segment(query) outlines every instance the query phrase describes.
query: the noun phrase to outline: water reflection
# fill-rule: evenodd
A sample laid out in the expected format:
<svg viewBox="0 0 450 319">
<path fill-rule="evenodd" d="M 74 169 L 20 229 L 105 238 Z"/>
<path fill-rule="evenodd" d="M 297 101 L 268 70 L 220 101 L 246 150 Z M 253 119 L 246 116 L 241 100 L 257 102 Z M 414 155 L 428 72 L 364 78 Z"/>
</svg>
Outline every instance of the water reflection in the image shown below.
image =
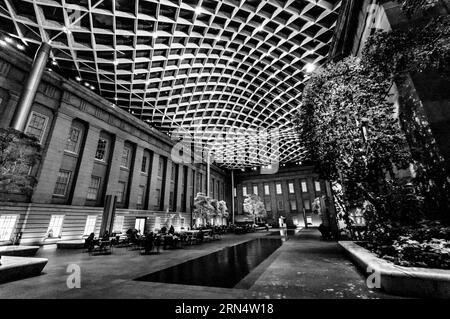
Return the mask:
<svg viewBox="0 0 450 319">
<path fill-rule="evenodd" d="M 238 245 L 226 248 L 217 252 L 153 273 L 144 276 L 136 279 L 140 281 L 146 281 L 193 285 L 208 286 L 230 288 L 234 287 L 238 282 L 257 266 L 274 252 L 282 243 L 280 239 L 264 238 L 260 238 Z"/>
</svg>

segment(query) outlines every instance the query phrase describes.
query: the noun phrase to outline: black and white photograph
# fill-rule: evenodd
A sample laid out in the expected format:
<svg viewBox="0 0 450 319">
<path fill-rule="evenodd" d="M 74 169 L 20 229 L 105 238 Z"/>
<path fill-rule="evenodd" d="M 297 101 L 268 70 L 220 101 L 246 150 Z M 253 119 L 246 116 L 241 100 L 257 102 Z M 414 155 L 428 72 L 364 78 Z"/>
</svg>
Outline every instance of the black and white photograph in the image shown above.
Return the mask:
<svg viewBox="0 0 450 319">
<path fill-rule="evenodd" d="M 450 299 L 450 0 L 0 0 L 0 299 L 55 300 L 150 300 L 151 313 L 162 309 L 168 318 L 278 318 L 292 307 L 293 314 L 308 305 L 304 300 L 373 300 Z M 309 307 L 321 313 L 320 303 Z"/>
</svg>

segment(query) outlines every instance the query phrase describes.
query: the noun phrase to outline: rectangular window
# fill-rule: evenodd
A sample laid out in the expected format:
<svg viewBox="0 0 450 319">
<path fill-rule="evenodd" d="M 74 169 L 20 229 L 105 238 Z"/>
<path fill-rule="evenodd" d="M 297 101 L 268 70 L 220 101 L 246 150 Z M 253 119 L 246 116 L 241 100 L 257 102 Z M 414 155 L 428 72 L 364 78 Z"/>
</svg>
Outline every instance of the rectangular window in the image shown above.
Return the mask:
<svg viewBox="0 0 450 319">
<path fill-rule="evenodd" d="M 176 171 L 176 166 L 172 164 L 171 171 L 171 181 L 173 182 L 175 181 Z"/>
<path fill-rule="evenodd" d="M 253 187 L 253 193 L 254 195 L 258 195 L 258 188 L 255 184 Z"/>
<path fill-rule="evenodd" d="M 129 168 L 130 150 L 128 147 L 125 147 L 123 150 L 121 162 L 121 167 L 128 168 Z"/>
<path fill-rule="evenodd" d="M 160 157 L 159 160 L 158 168 L 158 172 L 157 176 L 160 177 L 162 177 L 163 173 L 164 161 L 164 159 Z"/>
<path fill-rule="evenodd" d="M 233 188 L 233 197 L 236 197 L 236 188 Z"/>
<path fill-rule="evenodd" d="M 142 205 L 143 204 L 143 200 L 145 191 L 145 186 L 139 186 L 138 190 L 137 199 L 137 203 L 138 205 Z"/>
<path fill-rule="evenodd" d="M 277 205 L 279 211 L 283 211 L 284 209 L 284 204 L 283 200 L 278 200 L 277 203 L 278 207 Z"/>
<path fill-rule="evenodd" d="M 90 235 L 90 234 L 95 232 L 95 228 L 96 224 L 97 216 L 89 215 L 91 216 L 87 216 L 86 224 L 85 226 L 84 235 Z"/>
<path fill-rule="evenodd" d="M 272 202 L 269 201 L 265 202 L 265 208 L 267 212 L 271 212 L 271 210 L 272 206 L 271 208 L 271 203 Z"/>
<path fill-rule="evenodd" d="M 282 194 L 282 188 L 281 183 L 276 183 L 276 194 Z"/>
<path fill-rule="evenodd" d="M 101 178 L 96 176 L 91 176 L 91 179 L 90 184 L 88 188 L 87 195 L 87 199 L 90 200 L 97 200 L 98 193 L 100 188 L 101 180 Z"/>
<path fill-rule="evenodd" d="M 308 193 L 307 182 L 304 180 L 302 180 L 301 183 L 302 192 L 306 193 L 307 191 Z"/>
<path fill-rule="evenodd" d="M 320 181 L 315 181 L 315 189 L 318 193 L 319 191 L 320 193 L 321 189 Z"/>
<path fill-rule="evenodd" d="M 114 220 L 113 231 L 115 233 L 122 233 L 123 226 L 124 222 L 124 216 L 118 216 L 116 215 Z"/>
<path fill-rule="evenodd" d="M 243 186 L 243 196 L 247 196 L 247 187 L 245 186 Z"/>
<path fill-rule="evenodd" d="M 102 161 L 105 161 L 106 156 L 107 140 L 100 138 L 98 141 L 97 148 L 95 156 L 95 159 Z"/>
<path fill-rule="evenodd" d="M 25 133 L 32 136 L 36 137 L 38 139 L 39 143 L 42 143 L 42 141 L 47 124 L 48 120 L 48 117 L 39 113 L 33 111 L 29 119 Z"/>
<path fill-rule="evenodd" d="M 290 203 L 291 211 L 296 211 L 297 209 L 297 204 L 295 200 L 290 200 Z"/>
<path fill-rule="evenodd" d="M 125 194 L 126 190 L 126 183 L 121 181 L 119 181 L 119 188 L 117 196 L 117 203 L 123 203 L 124 201 Z"/>
<path fill-rule="evenodd" d="M 161 225 L 161 221 L 160 217 L 155 217 L 155 223 L 154 228 L 156 229 L 160 229 Z"/>
<path fill-rule="evenodd" d="M 156 202 L 156 206 L 158 206 L 159 207 L 161 203 L 160 201 L 161 193 L 160 189 L 156 189 L 155 191 L 156 195 L 155 202 Z"/>
<path fill-rule="evenodd" d="M 11 240 L 12 235 L 16 224 L 17 219 L 17 215 L 1 215 L 0 218 L 0 241 L 7 241 Z"/>
<path fill-rule="evenodd" d="M 135 229 L 138 230 L 138 231 L 140 235 L 144 235 L 145 229 L 146 218 L 145 217 L 143 218 L 136 218 L 135 223 Z"/>
<path fill-rule="evenodd" d="M 147 171 L 147 156 L 144 155 L 142 159 L 141 172 L 146 173 Z"/>
<path fill-rule="evenodd" d="M 294 194 L 295 192 L 294 188 L 294 184 L 293 182 L 289 182 L 288 184 L 289 192 L 290 194 Z"/>
<path fill-rule="evenodd" d="M 58 173 L 56 182 L 53 194 L 59 196 L 66 196 L 68 186 L 70 179 L 71 173 L 70 171 L 60 170 Z"/>
<path fill-rule="evenodd" d="M 77 154 L 78 152 L 79 143 L 81 139 L 81 131 L 79 128 L 73 127 L 70 130 L 68 139 L 67 141 L 65 150 Z"/>
<path fill-rule="evenodd" d="M 264 191 L 265 195 L 270 195 L 270 189 L 269 184 L 265 184 L 264 187 Z"/>
<path fill-rule="evenodd" d="M 47 232 L 47 237 L 50 238 L 58 238 L 61 236 L 62 228 L 64 217 L 64 215 L 52 215 L 50 221 L 49 226 Z"/>
<path fill-rule="evenodd" d="M 180 227 L 183 228 L 185 227 L 185 219 L 186 218 L 182 217 L 180 219 Z"/>
<path fill-rule="evenodd" d="M 310 200 L 306 199 L 304 199 L 303 202 L 305 210 L 309 210 L 311 209 Z"/>
</svg>

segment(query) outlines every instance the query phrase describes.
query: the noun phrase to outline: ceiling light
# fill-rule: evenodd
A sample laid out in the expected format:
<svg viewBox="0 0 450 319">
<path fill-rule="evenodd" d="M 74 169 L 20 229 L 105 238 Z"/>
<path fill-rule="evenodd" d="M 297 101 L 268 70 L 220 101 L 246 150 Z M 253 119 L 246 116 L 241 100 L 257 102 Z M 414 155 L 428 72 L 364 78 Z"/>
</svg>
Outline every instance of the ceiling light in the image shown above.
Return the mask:
<svg viewBox="0 0 450 319">
<path fill-rule="evenodd" d="M 203 11 L 202 7 L 198 6 L 195 8 L 195 12 L 198 16 L 199 15 L 203 13 Z"/>
<path fill-rule="evenodd" d="M 8 43 L 13 43 L 13 40 L 9 37 L 5 37 L 5 41 Z"/>
<path fill-rule="evenodd" d="M 91 85 L 90 87 L 93 91 L 95 88 L 95 87 Z"/>
<path fill-rule="evenodd" d="M 311 73 L 315 71 L 314 70 L 316 69 L 316 66 L 314 64 L 310 63 L 308 63 L 305 67 L 305 69 L 307 73 Z"/>
<path fill-rule="evenodd" d="M 158 36 L 156 32 L 155 32 L 151 34 L 152 37 L 156 39 L 157 37 L 158 39 Z"/>
<path fill-rule="evenodd" d="M 259 25 L 256 29 L 257 32 L 263 31 L 264 30 L 264 26 L 263 25 Z"/>
<path fill-rule="evenodd" d="M 52 65 L 57 65 L 57 64 L 56 60 L 52 60 Z"/>
<path fill-rule="evenodd" d="M 80 82 L 81 81 L 81 77 L 77 76 L 75 78 L 76 81 Z"/>
<path fill-rule="evenodd" d="M 70 34 L 70 30 L 67 29 L 67 27 L 63 27 L 62 31 L 65 33 L 66 33 Z"/>
<path fill-rule="evenodd" d="M 19 44 L 17 44 L 16 47 L 20 50 L 24 50 L 25 48 L 23 45 Z"/>
<path fill-rule="evenodd" d="M 118 60 L 114 60 L 113 63 L 113 65 L 117 66 L 119 64 Z"/>
<path fill-rule="evenodd" d="M 116 97 L 113 99 L 116 101 L 119 99 Z"/>
<path fill-rule="evenodd" d="M 87 82 L 86 82 L 83 84 L 87 87 L 89 87 L 91 85 Z"/>
<path fill-rule="evenodd" d="M 2 46 L 6 46 L 7 44 L 4 40 L 0 40 L 0 45 Z"/>
</svg>

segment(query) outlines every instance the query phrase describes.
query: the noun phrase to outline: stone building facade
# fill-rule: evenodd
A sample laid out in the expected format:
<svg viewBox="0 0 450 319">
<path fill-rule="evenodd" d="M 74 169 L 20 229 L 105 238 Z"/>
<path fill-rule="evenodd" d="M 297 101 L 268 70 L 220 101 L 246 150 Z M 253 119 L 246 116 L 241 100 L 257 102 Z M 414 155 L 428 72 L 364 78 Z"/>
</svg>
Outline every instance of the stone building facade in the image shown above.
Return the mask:
<svg viewBox="0 0 450 319">
<path fill-rule="evenodd" d="M 114 224 L 114 231 L 124 231 L 135 226 L 144 230 L 158 228 L 164 223 L 172 224 L 177 228 L 190 227 L 193 198 L 197 192 L 206 192 L 206 165 L 202 163 L 177 163 L 172 160 L 171 152 L 175 143 L 171 138 L 137 119 L 132 115 L 116 107 L 76 81 L 66 79 L 47 70 L 40 84 L 26 128 L 25 132 L 38 138 L 43 149 L 43 155 L 39 164 L 30 171 L 37 178 L 38 182 L 30 199 L 20 194 L 0 193 L 0 215 L 11 230 L 0 240 L 0 244 L 10 244 L 10 239 L 21 233 L 21 244 L 49 244 L 59 240 L 78 239 L 90 232 L 99 232 L 106 195 L 117 195 L 117 211 Z M 31 61 L 19 52 L 2 50 L 0 54 L 0 127 L 8 129 L 23 88 L 23 84 L 31 67 Z M 229 172 L 211 165 L 211 193 L 215 198 L 231 202 Z"/>
</svg>

